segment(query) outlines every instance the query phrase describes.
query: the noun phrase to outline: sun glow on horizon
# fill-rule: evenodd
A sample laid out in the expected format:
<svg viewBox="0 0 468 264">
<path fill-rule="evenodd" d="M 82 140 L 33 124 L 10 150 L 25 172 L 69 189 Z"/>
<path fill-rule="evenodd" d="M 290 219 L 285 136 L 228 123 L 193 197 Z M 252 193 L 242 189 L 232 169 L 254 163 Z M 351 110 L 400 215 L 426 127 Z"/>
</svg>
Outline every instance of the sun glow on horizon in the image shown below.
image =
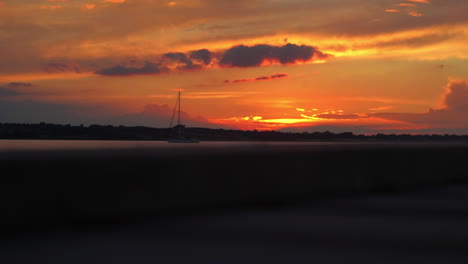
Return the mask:
<svg viewBox="0 0 468 264">
<path fill-rule="evenodd" d="M 150 0 L 73 0 L 10 1 L 0 0 L 0 23 L 3 27 L 2 56 L 0 63 L 0 107 L 9 106 L 2 112 L 14 122 L 28 121 L 81 122 L 86 119 L 101 124 L 115 119 L 115 123 L 157 126 L 164 123 L 178 91 L 182 91 L 182 110 L 191 124 L 201 127 L 231 127 L 266 130 L 299 127 L 361 126 L 367 129 L 439 127 L 467 129 L 465 85 L 453 86 L 452 80 L 468 80 L 466 66 L 468 59 L 468 8 L 453 1 L 408 0 L 368 1 L 364 0 L 272 1 L 265 5 L 250 1 Z M 101 119 L 85 114 L 92 108 Z M 59 113 L 49 111 L 59 106 L 65 110 Z M 25 109 L 33 109 L 23 117 L 18 114 Z M 143 111 L 149 104 L 154 106 L 151 113 Z M 452 93 L 443 93 L 441 89 L 447 86 Z M 109 108 L 115 115 L 105 116 Z"/>
</svg>

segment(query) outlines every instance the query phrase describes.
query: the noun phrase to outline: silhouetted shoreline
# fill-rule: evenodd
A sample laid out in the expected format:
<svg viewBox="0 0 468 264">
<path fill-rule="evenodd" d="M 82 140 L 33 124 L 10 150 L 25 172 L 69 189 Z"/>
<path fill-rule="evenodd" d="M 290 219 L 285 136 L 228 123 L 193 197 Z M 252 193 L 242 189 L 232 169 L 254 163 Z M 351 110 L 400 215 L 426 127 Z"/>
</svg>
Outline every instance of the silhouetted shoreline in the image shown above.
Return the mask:
<svg viewBox="0 0 468 264">
<path fill-rule="evenodd" d="M 338 133 L 326 132 L 301 133 L 283 132 L 278 131 L 236 130 L 201 128 L 184 128 L 184 136 L 195 138 L 204 141 L 279 141 L 302 142 L 364 142 L 387 141 L 421 141 L 425 142 L 432 141 L 442 142 L 453 141 L 468 141 L 468 135 L 438 134 L 415 135 L 405 134 L 390 134 L 358 135 L 351 132 Z M 95 125 L 85 126 L 82 125 L 78 126 L 40 123 L 38 124 L 0 123 L 0 139 L 32 139 L 55 140 L 165 140 L 169 139 L 172 132 L 171 128 L 155 128 L 139 126 L 132 127 L 128 126 Z"/>
</svg>

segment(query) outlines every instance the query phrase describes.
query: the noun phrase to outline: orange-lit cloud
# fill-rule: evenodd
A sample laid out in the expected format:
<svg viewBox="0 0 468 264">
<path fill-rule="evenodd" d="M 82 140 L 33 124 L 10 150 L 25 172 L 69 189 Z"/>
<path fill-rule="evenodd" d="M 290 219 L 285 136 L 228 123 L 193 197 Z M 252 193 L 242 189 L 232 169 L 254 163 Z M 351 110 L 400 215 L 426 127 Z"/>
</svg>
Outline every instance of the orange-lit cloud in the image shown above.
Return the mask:
<svg viewBox="0 0 468 264">
<path fill-rule="evenodd" d="M 290 127 L 296 122 L 311 126 L 332 124 L 336 125 L 381 122 L 383 126 L 406 127 L 415 126 L 406 114 L 415 114 L 419 119 L 423 111 L 436 104 L 440 87 L 452 76 L 462 79 L 468 79 L 465 67 L 468 57 L 467 7 L 458 0 L 430 1 L 369 1 L 363 0 L 309 1 L 305 0 L 285 1 L 269 1 L 268 6 L 256 1 L 176 0 L 134 0 L 128 1 L 80 0 L 66 1 L 0 0 L 7 3 L 0 8 L 0 22 L 2 29 L 0 72 L 0 86 L 19 92 L 30 88 L 6 86 L 9 82 L 30 83 L 54 95 L 29 95 L 28 99 L 64 104 L 86 103 L 100 105 L 133 113 L 146 104 L 172 105 L 173 88 L 184 88 L 185 110 L 212 119 L 228 119 L 232 117 L 249 117 L 247 126 Z M 402 116 L 391 124 L 383 124 L 392 118 L 375 115 L 386 114 L 391 111 Z M 287 72 L 288 77 L 276 82 L 265 82 L 278 72 Z M 417 123 L 419 127 L 435 125 L 429 122 Z M 345 109 L 346 113 L 334 113 L 331 109 Z M 401 11 L 395 14 L 385 13 L 385 9 Z M 133 76 L 130 78 L 109 78 L 109 76 Z M 43 12 L 36 12 L 41 5 L 45 6 Z M 60 10 L 49 6 L 64 6 Z M 436 111 L 446 108 L 435 107 Z M 233 83 L 247 81 L 238 85 Z"/>
<path fill-rule="evenodd" d="M 344 114 L 344 110 L 334 110 L 320 111 L 317 109 L 308 110 L 303 108 L 296 108 L 297 115 L 293 117 L 283 118 L 284 117 L 278 118 L 270 117 L 268 118 L 256 115 L 254 115 L 243 117 L 233 117 L 226 119 L 222 119 L 212 120 L 213 122 L 221 124 L 228 125 L 244 129 L 261 129 L 259 130 L 279 129 L 293 125 L 296 126 L 309 126 L 313 124 L 331 123 L 338 122 L 347 122 L 364 118 L 369 119 L 368 115 L 352 114 Z"/>
<path fill-rule="evenodd" d="M 410 3 L 401 3 L 399 4 L 398 5 L 398 6 L 407 7 L 414 7 L 417 5 Z"/>
<path fill-rule="evenodd" d="M 396 12 L 400 12 L 400 10 L 396 9 L 387 9 L 385 10 L 386 12 L 395 13 Z"/>
<path fill-rule="evenodd" d="M 393 108 L 393 106 L 383 106 L 379 107 L 370 108 L 367 110 L 374 111 L 385 111 L 389 110 Z"/>
<path fill-rule="evenodd" d="M 412 11 L 408 12 L 408 14 L 415 17 L 419 17 L 424 16 L 420 13 L 415 11 Z"/>
<path fill-rule="evenodd" d="M 85 4 L 85 8 L 89 10 L 94 9 L 96 6 L 96 4 Z"/>
<path fill-rule="evenodd" d="M 447 84 L 443 97 L 444 106 L 439 109 L 431 109 L 427 112 L 423 113 L 394 113 L 384 112 L 394 108 L 391 106 L 385 106 L 368 109 L 373 113 L 363 113 L 347 114 L 342 110 L 334 110 L 320 111 L 317 109 L 309 110 L 302 108 L 295 108 L 298 113 L 297 117 L 285 118 L 263 117 L 255 115 L 243 117 L 234 117 L 226 119 L 222 119 L 212 120 L 213 122 L 245 129 L 258 129 L 262 130 L 279 129 L 293 126 L 294 127 L 312 128 L 316 126 L 331 125 L 336 127 L 361 126 L 365 126 L 369 131 L 396 130 L 409 131 L 413 130 L 430 131 L 431 127 L 435 131 L 443 131 L 440 129 L 454 129 L 459 132 L 463 128 L 468 134 L 468 82 L 464 81 L 452 81 Z M 378 111 L 384 113 L 374 113 Z"/>
<path fill-rule="evenodd" d="M 385 113 L 373 114 L 372 116 L 389 119 L 390 120 L 397 120 L 411 123 L 417 125 L 422 125 L 428 128 L 464 128 L 464 129 L 468 128 L 468 82 L 464 81 L 450 81 L 445 88 L 446 91 L 443 95 L 443 102 L 444 106 L 439 109 L 431 109 L 424 113 Z"/>
<path fill-rule="evenodd" d="M 253 94 L 255 93 L 250 93 L 235 91 L 224 91 L 220 92 L 192 92 L 182 95 L 186 99 L 219 99 L 236 98 L 244 96 L 247 94 Z M 165 95 L 163 96 L 168 96 L 166 95 Z"/>
<path fill-rule="evenodd" d="M 59 5 L 41 5 L 39 8 L 43 10 L 53 10 L 51 11 L 59 10 L 63 8 L 63 6 Z"/>
<path fill-rule="evenodd" d="M 309 128 L 313 131 L 313 127 L 325 126 L 347 127 L 360 126 L 366 126 L 370 128 L 375 127 L 375 128 L 384 126 L 389 128 L 392 127 L 416 127 L 406 122 L 390 120 L 377 117 L 360 118 L 355 116 L 343 117 L 337 116 L 337 118 L 300 118 L 302 117 L 294 118 L 266 118 L 258 116 L 249 116 L 245 117 L 235 117 L 227 119 L 223 119 L 209 120 L 214 123 L 224 125 L 246 130 L 258 129 L 259 130 L 278 130 L 292 127 L 300 130 Z"/>
<path fill-rule="evenodd" d="M 117 3 L 123 3 L 127 1 L 125 0 L 104 0 L 104 2 Z"/>
<path fill-rule="evenodd" d="M 431 3 L 430 0 L 407 0 L 405 1 L 411 2 L 422 3 L 426 3 L 427 4 Z"/>
</svg>

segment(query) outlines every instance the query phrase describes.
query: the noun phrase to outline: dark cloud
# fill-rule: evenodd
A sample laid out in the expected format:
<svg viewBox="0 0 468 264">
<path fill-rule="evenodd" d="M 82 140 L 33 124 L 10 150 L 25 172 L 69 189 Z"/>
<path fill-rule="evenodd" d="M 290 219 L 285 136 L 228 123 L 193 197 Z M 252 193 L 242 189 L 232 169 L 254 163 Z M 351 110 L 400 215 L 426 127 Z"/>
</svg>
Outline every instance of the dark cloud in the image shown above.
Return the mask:
<svg viewBox="0 0 468 264">
<path fill-rule="evenodd" d="M 176 66 L 175 69 L 180 70 L 199 70 L 203 68 L 203 66 L 199 64 L 194 63 L 193 61 L 188 58 L 186 54 L 178 52 L 174 53 L 167 53 L 163 55 L 163 64 L 170 66 L 171 63 L 182 64 Z"/>
<path fill-rule="evenodd" d="M 192 61 L 188 59 L 186 55 L 183 53 L 177 52 L 173 52 L 171 53 L 167 53 L 163 55 L 163 57 L 171 60 L 175 62 L 183 63 L 188 64 L 192 64 Z"/>
<path fill-rule="evenodd" d="M 222 57 L 220 65 L 224 66 L 239 67 L 247 67 L 260 66 L 265 61 L 271 61 L 278 62 L 282 64 L 293 64 L 302 61 L 309 61 L 315 59 L 324 59 L 330 56 L 321 52 L 314 47 L 310 46 L 302 45 L 301 46 L 290 43 L 280 47 L 263 44 L 252 46 L 251 47 L 242 45 L 236 46 L 226 51 Z"/>
<path fill-rule="evenodd" d="M 201 61 L 202 61 L 204 65 L 209 65 L 211 62 L 212 58 L 212 54 L 209 50 L 205 49 L 199 49 L 201 50 L 192 51 L 190 54 L 190 58 L 194 60 Z"/>
<path fill-rule="evenodd" d="M 111 67 L 96 71 L 96 74 L 108 76 L 125 76 L 138 75 L 155 74 L 168 73 L 174 70 L 199 70 L 203 68 L 203 66 L 199 64 L 194 63 L 189 59 L 185 53 L 176 52 L 172 52 L 163 54 L 161 58 L 158 62 L 146 62 L 142 67 L 138 67 L 119 65 Z"/>
<path fill-rule="evenodd" d="M 241 45 L 232 48 L 218 54 L 221 58 L 219 65 L 226 67 L 245 67 L 260 66 L 265 61 L 278 62 L 284 65 L 313 60 L 327 59 L 330 55 L 322 53 L 315 47 L 303 45 L 287 44 L 283 46 L 272 46 L 263 44 L 250 47 Z M 130 66 L 119 65 L 96 71 L 97 74 L 111 76 L 119 76 L 145 74 L 158 74 L 171 71 L 200 70 L 212 63 L 214 54 L 210 51 L 206 49 L 200 49 L 188 53 L 176 52 L 165 53 L 159 59 L 154 62 L 148 62 L 141 68 Z M 270 77 L 258 77 L 262 80 L 281 78 L 288 76 L 284 74 L 277 74 Z M 55 65 L 57 69 L 64 70 L 67 66 Z"/>
<path fill-rule="evenodd" d="M 252 80 L 244 79 L 237 79 L 239 80 L 234 80 L 231 82 L 235 83 L 239 83 L 248 82 Z"/>
<path fill-rule="evenodd" d="M 108 68 L 103 69 L 96 72 L 97 74 L 109 76 L 126 76 L 135 75 L 154 74 L 158 74 L 169 71 L 169 69 L 157 63 L 146 62 L 144 66 L 140 67 L 127 67 L 120 65 Z"/>
<path fill-rule="evenodd" d="M 31 83 L 17 82 L 10 82 L 8 85 L 11 87 L 31 87 L 32 85 Z"/>
<path fill-rule="evenodd" d="M 230 81 L 231 80 L 225 80 L 224 83 L 238 83 L 249 82 L 260 81 L 264 81 L 268 80 L 284 78 L 288 76 L 287 74 L 273 74 L 275 75 L 267 76 L 262 76 L 250 79 L 238 79 Z"/>
<path fill-rule="evenodd" d="M 275 74 L 270 77 L 271 79 L 284 78 L 288 76 L 287 74 Z"/>
<path fill-rule="evenodd" d="M 49 73 L 68 72 L 72 72 L 81 73 L 82 71 L 79 65 L 75 63 L 69 62 L 50 62 L 52 63 L 48 63 L 44 68 L 45 71 Z"/>
</svg>

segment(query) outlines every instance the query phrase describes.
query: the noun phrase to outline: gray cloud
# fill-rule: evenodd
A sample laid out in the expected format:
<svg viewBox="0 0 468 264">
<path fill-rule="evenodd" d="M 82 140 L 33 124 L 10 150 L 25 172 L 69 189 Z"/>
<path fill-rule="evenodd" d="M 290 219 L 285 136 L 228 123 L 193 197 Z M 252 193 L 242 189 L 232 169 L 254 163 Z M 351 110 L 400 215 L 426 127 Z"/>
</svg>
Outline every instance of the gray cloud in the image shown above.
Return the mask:
<svg viewBox="0 0 468 264">
<path fill-rule="evenodd" d="M 165 59 L 167 64 L 173 62 L 177 63 L 182 64 L 184 65 L 179 65 L 175 68 L 178 70 L 198 70 L 202 68 L 202 65 L 197 64 L 188 58 L 186 54 L 178 52 L 174 53 L 167 53 L 163 55 L 163 64 Z M 169 60 L 169 62 L 166 61 Z"/>
<path fill-rule="evenodd" d="M 283 46 L 274 46 L 262 44 L 250 47 L 242 45 L 234 47 L 218 54 L 221 58 L 218 66 L 227 67 L 249 67 L 260 66 L 265 61 L 271 61 L 278 62 L 285 65 L 314 60 L 328 59 L 331 55 L 325 54 L 314 47 L 305 45 L 287 44 Z M 202 70 L 212 62 L 213 53 L 205 48 L 200 50 L 192 51 L 187 54 L 180 52 L 172 52 L 164 54 L 154 62 L 146 62 L 144 66 L 138 67 L 119 65 L 106 68 L 96 71 L 97 74 L 111 76 L 123 76 L 145 74 L 154 74 L 167 73 L 171 71 L 198 70 Z M 277 74 L 262 79 L 274 79 L 288 77 L 284 74 Z"/>
<path fill-rule="evenodd" d="M 192 64 L 192 61 L 188 59 L 186 55 L 183 53 L 177 52 L 173 52 L 171 53 L 167 53 L 162 56 L 166 58 L 167 58 L 173 61 L 188 64 Z"/>
<path fill-rule="evenodd" d="M 97 74 L 109 76 L 124 76 L 135 75 L 154 74 L 158 74 L 169 71 L 169 69 L 157 63 L 146 62 L 144 66 L 140 67 L 128 67 L 120 65 L 108 68 L 103 69 L 96 72 Z"/>
<path fill-rule="evenodd" d="M 206 65 L 210 64 L 212 59 L 212 53 L 207 49 L 199 49 L 201 50 L 191 51 L 190 53 L 190 57 L 191 59 L 201 61 Z"/>
<path fill-rule="evenodd" d="M 252 46 L 251 47 L 242 45 L 236 46 L 228 50 L 224 53 L 220 62 L 220 66 L 241 67 L 249 67 L 260 66 L 265 61 L 274 61 L 283 64 L 293 64 L 302 61 L 309 61 L 315 59 L 325 59 L 331 56 L 321 52 L 316 48 L 311 46 L 301 45 L 301 46 L 289 43 L 281 47 L 263 44 Z"/>
<path fill-rule="evenodd" d="M 275 74 L 270 77 L 271 79 L 284 78 L 288 76 L 287 74 Z"/>
</svg>

